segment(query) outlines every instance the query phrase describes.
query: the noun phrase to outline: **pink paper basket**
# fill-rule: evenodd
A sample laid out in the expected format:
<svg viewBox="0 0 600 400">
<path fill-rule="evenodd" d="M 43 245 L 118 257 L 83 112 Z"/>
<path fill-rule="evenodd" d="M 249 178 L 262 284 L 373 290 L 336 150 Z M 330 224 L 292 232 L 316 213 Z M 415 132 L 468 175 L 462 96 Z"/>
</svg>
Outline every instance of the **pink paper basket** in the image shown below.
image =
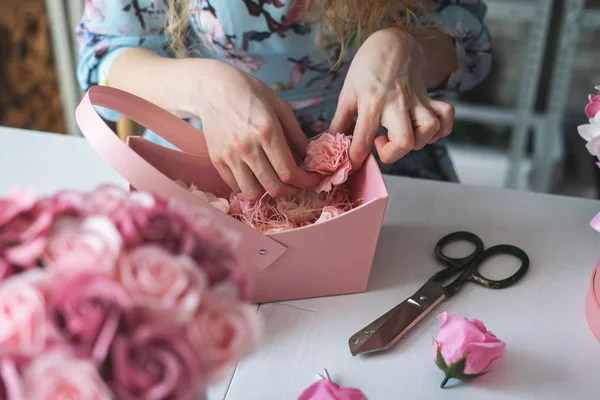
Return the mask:
<svg viewBox="0 0 600 400">
<path fill-rule="evenodd" d="M 349 183 L 352 198 L 360 203 L 358 207 L 327 222 L 279 233 L 263 234 L 212 207 L 174 182 L 178 180 L 196 184 L 201 190 L 227 197 L 231 192 L 210 161 L 202 132 L 170 113 L 136 96 L 113 88 L 96 86 L 88 91 L 76 110 L 76 119 L 80 129 L 89 142 L 108 163 L 129 182 L 132 190 L 148 191 L 170 197 L 177 197 L 205 208 L 225 228 L 238 233 L 241 238 L 237 256 L 251 268 L 255 277 L 255 302 L 270 302 L 363 292 L 366 288 L 389 195 L 374 157 L 369 157 L 362 168 L 351 176 Z M 166 148 L 139 137 L 130 137 L 125 145 L 95 111 L 95 105 L 111 109 L 124 115 L 156 133 L 179 148 L 181 152 Z"/>
<path fill-rule="evenodd" d="M 600 341 L 600 261 L 599 261 L 592 275 L 586 301 L 586 316 L 591 329 L 598 341 Z"/>
</svg>

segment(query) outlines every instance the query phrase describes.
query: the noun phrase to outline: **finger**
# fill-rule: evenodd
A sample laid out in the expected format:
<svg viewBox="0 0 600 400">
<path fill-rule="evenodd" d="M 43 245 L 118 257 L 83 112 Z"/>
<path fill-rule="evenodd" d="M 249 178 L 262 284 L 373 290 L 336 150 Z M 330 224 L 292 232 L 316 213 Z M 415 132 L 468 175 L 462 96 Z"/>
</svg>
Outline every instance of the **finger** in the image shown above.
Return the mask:
<svg viewBox="0 0 600 400">
<path fill-rule="evenodd" d="M 350 158 L 353 170 L 360 168 L 365 160 L 371 152 L 375 138 L 380 127 L 382 118 L 381 115 L 382 105 L 381 101 L 377 100 L 369 103 L 359 108 L 356 124 L 353 134 L 350 150 Z"/>
<path fill-rule="evenodd" d="M 263 143 L 263 149 L 271 168 L 276 174 L 279 180 L 284 184 L 303 189 L 311 188 L 316 186 L 320 181 L 322 177 L 318 174 L 308 172 L 299 166 L 287 145 L 286 139 L 281 129 L 273 128 L 270 138 Z"/>
<path fill-rule="evenodd" d="M 299 189 L 286 184 L 281 181 L 268 159 L 268 158 L 262 149 L 258 149 L 252 160 L 248 164 L 254 175 L 260 184 L 271 197 L 278 197 L 295 194 L 299 192 Z"/>
<path fill-rule="evenodd" d="M 230 168 L 241 191 L 248 200 L 252 201 L 256 201 L 261 198 L 265 191 L 248 165 L 239 159 L 232 164 L 230 164 Z"/>
<path fill-rule="evenodd" d="M 354 119 L 357 114 L 357 100 L 355 95 L 342 91 L 339 97 L 335 113 L 329 128 L 329 132 L 334 134 L 339 133 L 350 134 L 355 123 Z"/>
<path fill-rule="evenodd" d="M 383 115 L 383 124 L 388 130 L 387 136 L 380 136 L 374 141 L 381 161 L 387 164 L 393 163 L 403 157 L 414 149 L 415 143 L 411 120 L 407 109 L 403 106 L 398 107 L 396 104 L 389 104 L 386 108 Z"/>
<path fill-rule="evenodd" d="M 428 108 L 423 103 L 419 102 L 411 109 L 412 123 L 415 140 L 415 144 L 414 146 L 415 150 L 420 150 L 424 147 L 436 136 L 440 129 L 441 124 L 437 116 Z"/>
<path fill-rule="evenodd" d="M 225 162 L 218 161 L 213 163 L 219 174 L 226 184 L 231 188 L 233 192 L 239 192 L 240 188 L 230 168 Z"/>
<path fill-rule="evenodd" d="M 448 103 L 440 102 L 441 101 L 430 100 L 428 106 L 430 109 L 437 117 L 440 122 L 440 128 L 437 134 L 432 140 L 433 143 L 438 140 L 451 134 L 453 128 L 455 117 L 455 110 L 454 106 Z"/>
<path fill-rule="evenodd" d="M 277 97 L 275 104 L 275 112 L 283 130 L 284 137 L 287 139 L 286 146 L 288 142 L 296 154 L 303 159 L 304 159 L 306 153 L 306 149 L 308 145 L 308 139 L 298 123 L 292 108 L 289 104 L 279 97 Z"/>
</svg>

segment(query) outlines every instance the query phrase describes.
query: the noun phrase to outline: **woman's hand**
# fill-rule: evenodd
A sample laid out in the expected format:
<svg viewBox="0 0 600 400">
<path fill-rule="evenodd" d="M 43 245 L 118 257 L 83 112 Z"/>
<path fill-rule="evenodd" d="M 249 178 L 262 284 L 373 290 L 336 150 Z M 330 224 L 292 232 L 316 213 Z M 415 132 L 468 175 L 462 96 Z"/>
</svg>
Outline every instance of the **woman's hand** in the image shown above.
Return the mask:
<svg viewBox="0 0 600 400">
<path fill-rule="evenodd" d="M 256 78 L 223 62 L 203 60 L 201 65 L 195 65 L 193 60 L 188 60 L 191 67 L 190 74 L 198 77 L 194 97 L 185 101 L 194 105 L 191 113 L 201 119 L 211 159 L 221 176 L 233 190 L 240 191 L 250 199 L 257 200 L 266 192 L 273 197 L 294 194 L 301 189 L 313 187 L 319 183 L 320 179 L 318 175 L 309 173 L 297 165 L 295 157 L 304 158 L 308 140 L 296 121 L 292 108 L 273 91 Z"/>
<path fill-rule="evenodd" d="M 420 150 L 426 145 L 450 134 L 454 119 L 454 109 L 452 105 L 428 98 L 426 83 L 431 84 L 431 77 L 424 75 L 424 71 L 431 71 L 430 67 L 425 65 L 425 56 L 422 44 L 410 34 L 392 28 L 378 31 L 371 35 L 360 48 L 352 62 L 339 99 L 336 114 L 330 128 L 331 132 L 350 132 L 354 124 L 354 117 L 357 116 L 350 153 L 353 169 L 360 167 L 370 152 L 374 143 L 381 160 L 385 163 L 393 163 L 413 150 Z M 388 135 L 376 137 L 380 125 L 388 129 Z M 457 60 L 449 60 L 446 69 L 453 68 Z"/>
</svg>

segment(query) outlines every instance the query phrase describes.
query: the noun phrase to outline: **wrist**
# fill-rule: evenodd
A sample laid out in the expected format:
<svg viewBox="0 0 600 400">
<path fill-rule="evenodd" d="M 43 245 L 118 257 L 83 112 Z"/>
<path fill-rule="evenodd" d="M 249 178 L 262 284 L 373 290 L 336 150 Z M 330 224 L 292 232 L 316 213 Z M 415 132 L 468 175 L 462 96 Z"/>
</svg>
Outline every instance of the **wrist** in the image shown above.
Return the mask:
<svg viewBox="0 0 600 400">
<path fill-rule="evenodd" d="M 218 68 L 222 66 L 222 62 L 217 60 L 196 58 L 189 58 L 177 60 L 177 65 L 174 70 L 173 79 L 177 82 L 175 85 L 178 89 L 176 95 L 175 104 L 179 114 L 184 117 L 201 117 L 200 106 L 205 98 L 210 98 L 212 84 L 215 80 L 218 73 Z"/>
</svg>

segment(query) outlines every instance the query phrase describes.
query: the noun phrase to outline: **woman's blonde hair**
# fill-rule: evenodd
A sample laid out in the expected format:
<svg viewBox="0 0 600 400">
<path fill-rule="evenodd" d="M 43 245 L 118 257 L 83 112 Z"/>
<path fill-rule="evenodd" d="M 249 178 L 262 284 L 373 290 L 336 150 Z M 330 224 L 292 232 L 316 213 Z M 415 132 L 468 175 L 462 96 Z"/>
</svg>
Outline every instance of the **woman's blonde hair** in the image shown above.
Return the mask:
<svg viewBox="0 0 600 400">
<path fill-rule="evenodd" d="M 305 2 L 306 10 L 320 10 L 323 17 L 322 29 L 325 34 L 334 34 L 341 45 L 339 60 L 343 58 L 346 45 L 350 42 L 357 46 L 363 43 L 370 34 L 383 27 L 394 26 L 407 29 L 415 19 L 415 12 L 424 7 L 424 0 L 296 0 Z M 189 7 L 191 0 L 166 0 L 169 5 L 166 31 L 171 40 L 171 46 L 178 56 L 184 56 L 187 52 L 185 37 L 185 33 L 188 26 L 189 16 Z M 211 0 L 215 1 L 226 1 L 224 0 Z"/>
</svg>

